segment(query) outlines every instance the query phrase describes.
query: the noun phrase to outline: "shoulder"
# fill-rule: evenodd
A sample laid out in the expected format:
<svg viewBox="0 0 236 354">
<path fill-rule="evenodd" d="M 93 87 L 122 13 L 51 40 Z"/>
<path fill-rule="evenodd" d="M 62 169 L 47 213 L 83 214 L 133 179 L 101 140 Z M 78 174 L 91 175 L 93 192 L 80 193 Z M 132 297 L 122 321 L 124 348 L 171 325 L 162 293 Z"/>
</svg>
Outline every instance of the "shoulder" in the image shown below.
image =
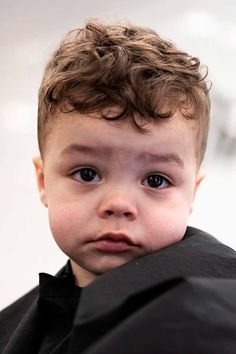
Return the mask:
<svg viewBox="0 0 236 354">
<path fill-rule="evenodd" d="M 159 250 L 159 251 L 149 254 L 135 261 L 135 268 L 141 268 L 143 273 L 153 273 L 154 279 L 156 279 L 156 273 L 163 280 L 170 279 L 176 277 L 193 277 L 197 276 L 204 277 L 229 278 L 236 278 L 236 252 L 231 248 L 225 245 L 208 233 L 196 228 L 188 227 L 182 240 Z"/>
<path fill-rule="evenodd" d="M 24 295 L 18 299 L 13 303 L 4 309 L 0 312 L 0 321 L 5 320 L 8 316 L 12 316 L 13 315 L 16 317 L 20 316 L 20 318 L 24 315 L 27 310 L 37 298 L 38 296 L 38 286 L 37 286 Z"/>
<path fill-rule="evenodd" d="M 186 245 L 196 245 L 196 247 L 203 248 L 206 250 L 208 250 L 212 251 L 217 250 L 221 252 L 226 255 L 230 255 L 234 256 L 236 255 L 236 251 L 219 241 L 217 238 L 206 232 L 197 228 L 191 226 L 187 226 L 186 232 L 182 241 L 183 243 L 183 240 Z"/>
<path fill-rule="evenodd" d="M 30 291 L 13 303 L 4 309 L 0 313 L 0 351 L 5 345 L 17 327 L 23 317 L 32 305 L 38 298 L 38 287 L 36 287 Z"/>
<path fill-rule="evenodd" d="M 236 251 L 228 246 L 224 244 L 217 239 L 213 236 L 206 232 L 196 228 L 189 226 L 186 231 L 185 235 L 182 241 L 176 244 L 175 250 L 180 251 L 189 258 L 193 260 L 196 267 L 200 269 L 204 268 L 210 276 L 230 278 L 236 278 Z"/>
</svg>

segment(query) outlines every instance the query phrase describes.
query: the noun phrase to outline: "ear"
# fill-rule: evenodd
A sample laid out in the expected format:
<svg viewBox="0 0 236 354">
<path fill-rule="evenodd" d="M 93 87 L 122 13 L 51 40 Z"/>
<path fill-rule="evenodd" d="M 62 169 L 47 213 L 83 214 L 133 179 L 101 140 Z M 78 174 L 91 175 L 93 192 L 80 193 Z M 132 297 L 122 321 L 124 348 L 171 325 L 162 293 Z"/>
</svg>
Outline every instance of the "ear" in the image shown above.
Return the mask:
<svg viewBox="0 0 236 354">
<path fill-rule="evenodd" d="M 38 188 L 40 196 L 41 201 L 43 204 L 43 205 L 47 207 L 47 202 L 45 190 L 44 175 L 44 167 L 43 162 L 41 156 L 37 156 L 33 158 L 33 162 L 35 169 L 36 176 Z"/>
<path fill-rule="evenodd" d="M 194 195 L 194 199 L 196 194 L 196 193 L 201 183 L 205 177 L 206 176 L 206 172 L 202 170 L 199 170 L 196 176 L 195 184 Z"/>
<path fill-rule="evenodd" d="M 193 209 L 193 205 L 195 198 L 196 194 L 201 183 L 205 177 L 206 175 L 205 171 L 201 170 L 199 170 L 196 176 L 195 183 L 194 191 L 193 195 L 192 204 L 190 210 L 190 214 L 192 213 Z"/>
</svg>

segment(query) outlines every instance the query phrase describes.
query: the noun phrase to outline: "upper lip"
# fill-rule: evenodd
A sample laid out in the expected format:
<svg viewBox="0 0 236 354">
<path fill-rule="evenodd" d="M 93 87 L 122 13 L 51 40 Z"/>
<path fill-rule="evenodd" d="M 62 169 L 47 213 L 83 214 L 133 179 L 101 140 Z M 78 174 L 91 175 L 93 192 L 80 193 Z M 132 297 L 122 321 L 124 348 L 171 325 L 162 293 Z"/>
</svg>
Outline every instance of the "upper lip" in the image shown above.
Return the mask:
<svg viewBox="0 0 236 354">
<path fill-rule="evenodd" d="M 128 244 L 133 246 L 135 245 L 134 243 L 128 235 L 121 233 L 113 232 L 109 232 L 104 234 L 103 234 L 95 241 L 105 240 L 103 239 L 108 239 L 116 241 L 124 241 Z"/>
</svg>

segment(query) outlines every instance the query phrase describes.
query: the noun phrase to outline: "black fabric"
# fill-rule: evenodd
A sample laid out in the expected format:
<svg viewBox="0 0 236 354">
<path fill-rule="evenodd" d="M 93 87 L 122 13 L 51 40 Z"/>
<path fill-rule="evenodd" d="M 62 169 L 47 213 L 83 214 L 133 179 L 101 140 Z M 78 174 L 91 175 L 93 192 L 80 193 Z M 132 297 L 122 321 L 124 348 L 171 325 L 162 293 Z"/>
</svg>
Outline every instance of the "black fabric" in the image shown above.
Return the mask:
<svg viewBox="0 0 236 354">
<path fill-rule="evenodd" d="M 224 354 L 236 354 L 236 307 L 235 303 L 236 287 L 236 281 L 231 279 L 197 278 L 192 277 L 185 279 L 176 279 L 165 282 L 136 295 L 127 300 L 124 304 L 106 318 L 106 333 L 100 334 L 101 322 L 88 322 L 82 326 L 78 324 L 74 327 L 73 340 L 68 353 L 99 354 L 128 354 L 132 353 L 139 354 Z M 85 335 L 90 339 L 86 348 L 80 348 L 81 339 Z M 100 332 L 98 337 L 96 331 Z"/>
<path fill-rule="evenodd" d="M 95 354 L 108 353 L 119 354 L 123 353 L 148 354 L 158 353 L 165 354 L 173 353 L 190 354 L 231 354 L 236 353 L 236 306 L 235 302 L 236 294 L 236 252 L 218 241 L 208 234 L 194 228 L 188 227 L 185 237 L 182 241 L 157 252 L 135 260 L 102 275 L 81 292 L 79 304 L 75 312 L 76 303 L 67 312 L 64 300 L 51 306 L 48 302 L 45 307 L 55 322 L 60 322 L 54 314 L 55 309 L 72 319 L 75 313 L 73 328 L 67 329 L 59 339 L 57 345 L 48 349 L 47 353 L 62 354 Z M 34 353 L 38 339 L 35 329 L 40 328 L 37 302 L 38 296 L 35 290 L 16 303 L 0 313 L 1 342 L 0 353 L 8 354 L 19 353 Z M 19 326 L 21 306 L 26 313 L 23 319 L 24 325 L 22 331 L 22 322 Z M 51 277 L 43 275 L 45 281 L 51 281 Z M 10 337 L 10 344 L 3 349 Z M 45 332 L 44 338 L 48 337 Z"/>
<path fill-rule="evenodd" d="M 73 324 L 73 319 L 80 295 L 81 289 L 75 285 L 69 261 L 66 266 L 60 271 L 56 277 L 43 273 L 39 273 L 39 288 L 37 288 L 37 298 L 32 303 L 31 307 L 27 310 L 25 305 L 26 313 L 22 313 L 22 318 L 19 322 L 13 335 L 5 348 L 6 353 L 37 353 L 44 354 L 49 353 L 64 341 L 71 329 Z M 3 315 L 8 319 L 10 309 L 17 304 L 17 308 L 21 308 L 21 305 L 18 305 L 17 302 L 3 311 Z M 5 342 L 3 333 L 1 337 Z M 19 300 L 22 304 L 23 299 Z M 29 297 L 26 294 L 26 299 Z"/>
<path fill-rule="evenodd" d="M 40 273 L 40 282 L 38 306 L 40 322 L 43 323 L 41 333 L 40 348 L 38 351 L 39 354 L 45 354 L 49 353 L 58 346 L 62 344 L 70 332 L 72 328 L 74 315 L 77 307 L 81 289 L 74 284 L 74 278 L 70 269 L 70 263 L 68 263 L 64 273 L 58 278 L 52 276 L 44 273 Z"/>
<path fill-rule="evenodd" d="M 3 349 L 7 344 L 13 334 L 15 330 L 26 314 L 29 310 L 31 306 L 36 307 L 35 304 L 36 300 L 38 297 L 38 286 L 32 290 L 19 299 L 17 301 L 0 312 L 0 353 L 2 353 Z"/>
</svg>

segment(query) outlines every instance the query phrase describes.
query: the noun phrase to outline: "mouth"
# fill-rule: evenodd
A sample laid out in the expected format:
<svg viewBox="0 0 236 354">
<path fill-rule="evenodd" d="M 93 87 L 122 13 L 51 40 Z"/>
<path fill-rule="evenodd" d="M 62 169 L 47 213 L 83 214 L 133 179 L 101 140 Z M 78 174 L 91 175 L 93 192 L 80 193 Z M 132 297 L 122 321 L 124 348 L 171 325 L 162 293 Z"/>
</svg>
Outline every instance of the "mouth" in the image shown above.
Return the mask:
<svg viewBox="0 0 236 354">
<path fill-rule="evenodd" d="M 116 253 L 128 251 L 132 249 L 132 248 L 136 246 L 129 236 L 126 235 L 121 233 L 117 233 L 111 232 L 113 233 L 107 233 L 102 235 L 95 241 L 95 245 L 97 249 L 103 251 Z"/>
</svg>

